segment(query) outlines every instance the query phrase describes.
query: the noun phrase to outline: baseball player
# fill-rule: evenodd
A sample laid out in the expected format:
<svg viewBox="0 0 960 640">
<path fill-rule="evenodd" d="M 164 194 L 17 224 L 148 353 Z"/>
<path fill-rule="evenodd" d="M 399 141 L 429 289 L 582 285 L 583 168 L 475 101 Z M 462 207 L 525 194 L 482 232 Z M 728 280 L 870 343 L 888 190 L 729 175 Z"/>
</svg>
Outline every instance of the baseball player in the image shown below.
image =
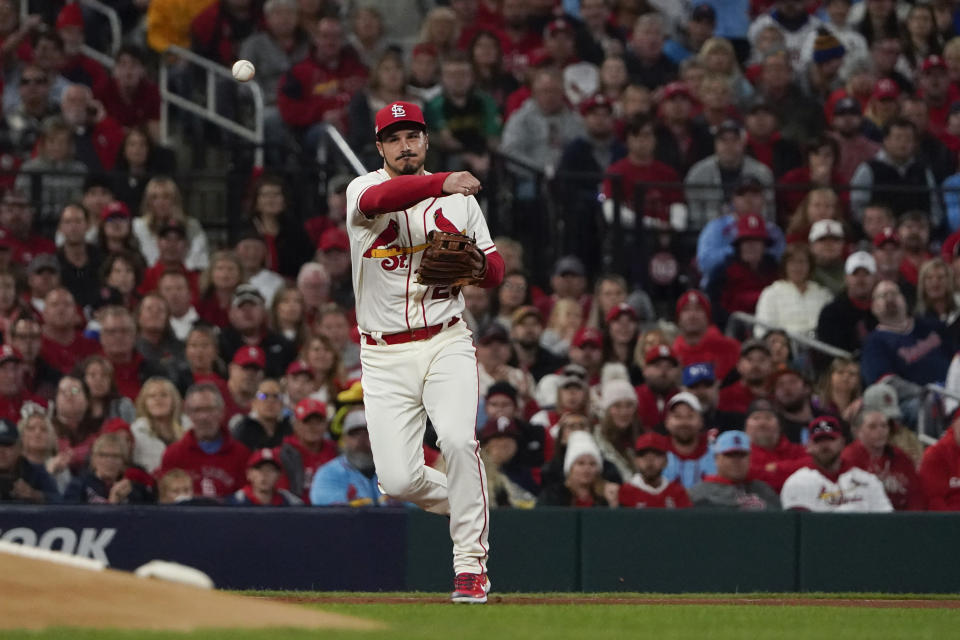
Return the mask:
<svg viewBox="0 0 960 640">
<path fill-rule="evenodd" d="M 475 431 L 478 396 L 477 360 L 470 333 L 461 317 L 464 307 L 459 285 L 470 283 L 486 288 L 497 286 L 503 278 L 504 264 L 495 247 L 476 199 L 481 183 L 468 172 L 428 174 L 423 169 L 429 142 L 421 109 L 412 103 L 394 102 L 377 112 L 375 120 L 376 146 L 384 161 L 383 167 L 353 180 L 347 188 L 348 225 L 357 316 L 361 340 L 362 384 L 372 450 L 381 490 L 393 498 L 413 502 L 426 510 L 449 516 L 456 578 L 451 600 L 460 603 L 486 603 L 490 585 L 487 575 L 489 513 L 486 480 Z M 447 467 L 446 475 L 424 464 L 422 443 L 427 415 L 434 426 Z M 456 252 L 436 245 L 437 238 L 453 237 L 460 232 L 473 239 Z M 465 267 L 446 280 L 436 274 L 444 270 L 457 271 L 456 265 Z"/>
</svg>

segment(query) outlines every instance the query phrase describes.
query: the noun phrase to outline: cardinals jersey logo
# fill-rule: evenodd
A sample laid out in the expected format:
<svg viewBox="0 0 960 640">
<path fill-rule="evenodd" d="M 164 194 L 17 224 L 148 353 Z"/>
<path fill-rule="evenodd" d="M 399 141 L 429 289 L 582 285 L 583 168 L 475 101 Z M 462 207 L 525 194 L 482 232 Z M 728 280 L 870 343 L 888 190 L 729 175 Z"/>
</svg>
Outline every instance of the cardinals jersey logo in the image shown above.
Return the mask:
<svg viewBox="0 0 960 640">
<path fill-rule="evenodd" d="M 441 231 L 452 233 L 461 233 L 461 231 L 456 228 L 454 224 L 445 217 L 441 209 L 437 209 L 433 214 L 435 226 Z"/>
<path fill-rule="evenodd" d="M 363 255 L 368 258 L 372 257 L 371 250 L 378 248 L 384 248 L 397 240 L 399 236 L 399 228 L 398 223 L 394 220 L 390 220 L 386 229 L 376 238 L 372 244 Z"/>
</svg>

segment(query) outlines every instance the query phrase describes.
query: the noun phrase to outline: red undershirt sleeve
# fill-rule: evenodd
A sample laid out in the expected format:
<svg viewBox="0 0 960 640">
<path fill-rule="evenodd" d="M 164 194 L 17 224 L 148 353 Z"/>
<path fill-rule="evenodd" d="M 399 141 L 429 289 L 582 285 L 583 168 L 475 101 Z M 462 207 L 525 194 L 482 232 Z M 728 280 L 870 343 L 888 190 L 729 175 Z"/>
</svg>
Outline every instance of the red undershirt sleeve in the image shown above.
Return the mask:
<svg viewBox="0 0 960 640">
<path fill-rule="evenodd" d="M 444 172 L 428 175 L 398 176 L 376 185 L 370 186 L 362 192 L 358 204 L 358 209 L 367 217 L 403 210 L 419 202 L 428 198 L 443 196 L 442 185 L 451 172 Z"/>
<path fill-rule="evenodd" d="M 486 254 L 487 266 L 485 277 L 478 285 L 482 288 L 492 288 L 497 286 L 502 282 L 505 270 L 505 265 L 503 259 L 495 249 L 492 253 Z"/>
</svg>

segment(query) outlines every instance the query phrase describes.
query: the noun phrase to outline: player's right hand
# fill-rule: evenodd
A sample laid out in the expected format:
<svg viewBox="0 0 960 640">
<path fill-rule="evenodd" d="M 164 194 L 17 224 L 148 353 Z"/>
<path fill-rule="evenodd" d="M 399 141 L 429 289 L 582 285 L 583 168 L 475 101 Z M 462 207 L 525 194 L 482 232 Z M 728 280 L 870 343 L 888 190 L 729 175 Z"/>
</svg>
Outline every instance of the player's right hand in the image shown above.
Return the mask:
<svg viewBox="0 0 960 640">
<path fill-rule="evenodd" d="M 461 171 L 452 173 L 446 178 L 441 189 L 445 195 L 460 194 L 465 196 L 476 195 L 482 187 L 480 181 L 469 172 L 465 171 Z"/>
</svg>

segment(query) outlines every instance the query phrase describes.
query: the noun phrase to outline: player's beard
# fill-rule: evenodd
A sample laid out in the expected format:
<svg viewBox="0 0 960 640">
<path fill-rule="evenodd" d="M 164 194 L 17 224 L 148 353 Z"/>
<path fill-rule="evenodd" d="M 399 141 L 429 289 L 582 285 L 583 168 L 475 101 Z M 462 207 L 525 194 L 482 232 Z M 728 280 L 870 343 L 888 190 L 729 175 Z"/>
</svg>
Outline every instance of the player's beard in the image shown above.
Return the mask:
<svg viewBox="0 0 960 640">
<path fill-rule="evenodd" d="M 398 159 L 396 164 L 387 161 L 388 167 L 397 175 L 415 175 L 420 172 L 424 165 L 424 160 L 419 160 L 416 156 L 410 155 L 405 155 Z"/>
</svg>

